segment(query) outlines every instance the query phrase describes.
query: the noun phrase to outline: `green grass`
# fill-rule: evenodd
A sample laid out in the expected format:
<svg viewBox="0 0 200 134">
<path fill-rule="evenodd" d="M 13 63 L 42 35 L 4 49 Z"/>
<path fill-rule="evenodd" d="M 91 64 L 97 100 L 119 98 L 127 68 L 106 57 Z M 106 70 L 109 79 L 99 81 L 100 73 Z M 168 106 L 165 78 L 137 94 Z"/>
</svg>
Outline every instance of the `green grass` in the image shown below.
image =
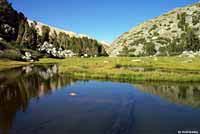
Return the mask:
<svg viewBox="0 0 200 134">
<path fill-rule="evenodd" d="M 74 77 L 78 78 L 107 79 L 112 79 L 126 81 L 163 81 L 186 82 L 200 82 L 200 57 L 192 58 L 168 57 L 142 57 L 138 58 L 134 57 L 118 57 L 112 58 L 108 57 L 90 58 L 80 58 L 76 57 L 74 58 L 58 59 L 44 58 L 37 62 L 32 64 L 50 64 L 54 63 L 59 64 L 59 74 L 68 74 Z M 17 67 L 29 64 L 31 63 L 26 62 L 21 62 L 6 60 L 0 60 L 0 70 Z"/>
<path fill-rule="evenodd" d="M 75 77 L 80 78 L 86 78 L 109 79 L 114 79 L 132 81 L 164 81 L 187 82 L 195 82 L 200 81 L 200 57 L 193 58 L 167 57 L 143 57 L 139 58 L 123 57 L 110 58 L 106 57 L 101 57 L 99 58 L 89 58 L 85 59 L 81 58 L 69 58 L 60 60 L 56 59 L 47 59 L 49 58 L 42 59 L 38 62 L 35 63 L 37 64 L 56 63 L 60 65 L 59 71 L 63 74 L 69 74 Z M 133 68 L 135 67 L 142 68 L 138 70 Z"/>
</svg>

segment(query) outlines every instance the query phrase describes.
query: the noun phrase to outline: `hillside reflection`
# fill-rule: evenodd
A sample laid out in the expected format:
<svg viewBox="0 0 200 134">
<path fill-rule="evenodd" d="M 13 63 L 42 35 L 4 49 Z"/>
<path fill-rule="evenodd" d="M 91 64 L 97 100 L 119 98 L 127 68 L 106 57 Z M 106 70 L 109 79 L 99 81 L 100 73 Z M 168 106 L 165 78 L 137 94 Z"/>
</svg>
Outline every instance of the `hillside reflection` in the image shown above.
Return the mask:
<svg viewBox="0 0 200 134">
<path fill-rule="evenodd" d="M 73 83 L 73 80 L 67 77 L 59 76 L 58 73 L 58 66 L 56 65 L 47 65 L 43 66 L 39 65 L 41 66 L 28 66 L 21 68 L 19 68 L 2 72 L 0 72 L 0 133 L 7 134 L 10 128 L 15 117 L 16 112 L 20 111 L 25 112 L 31 99 L 38 99 L 41 97 L 51 93 L 55 90 L 56 90 L 62 87 L 70 84 Z"/>
<path fill-rule="evenodd" d="M 148 93 L 150 93 L 154 95 L 160 96 L 162 98 L 169 100 L 169 101 L 177 104 L 188 105 L 194 107 L 200 107 L 200 84 L 198 83 L 162 83 L 156 82 L 158 83 L 140 83 L 134 84 L 135 87 L 141 91 Z"/>
</svg>

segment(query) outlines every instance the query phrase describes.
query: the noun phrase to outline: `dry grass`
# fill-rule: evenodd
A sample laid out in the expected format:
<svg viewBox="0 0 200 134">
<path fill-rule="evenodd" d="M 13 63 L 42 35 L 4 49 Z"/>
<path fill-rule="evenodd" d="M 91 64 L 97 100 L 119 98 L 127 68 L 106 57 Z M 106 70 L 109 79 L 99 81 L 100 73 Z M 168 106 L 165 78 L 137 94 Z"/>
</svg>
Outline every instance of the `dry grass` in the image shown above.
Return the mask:
<svg viewBox="0 0 200 134">
<path fill-rule="evenodd" d="M 0 59 L 0 71 L 6 69 L 8 69 L 18 67 L 29 64 L 31 63 L 25 62 L 16 61 L 4 59 Z"/>
</svg>

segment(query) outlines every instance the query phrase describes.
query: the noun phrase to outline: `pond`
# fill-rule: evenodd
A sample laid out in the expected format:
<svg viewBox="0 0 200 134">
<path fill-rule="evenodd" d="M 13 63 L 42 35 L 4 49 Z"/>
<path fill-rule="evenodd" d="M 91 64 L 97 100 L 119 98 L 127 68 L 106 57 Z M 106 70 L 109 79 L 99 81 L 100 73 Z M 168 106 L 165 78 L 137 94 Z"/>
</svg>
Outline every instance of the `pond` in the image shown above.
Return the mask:
<svg viewBox="0 0 200 134">
<path fill-rule="evenodd" d="M 146 82 L 141 82 L 123 83 L 106 80 L 78 80 L 65 75 L 58 75 L 58 66 L 54 65 L 36 66 L 31 65 L 23 67 L 7 70 L 0 72 L 0 134 L 175 134 L 179 131 L 187 131 L 200 132 L 200 83 L 162 83 L 156 82 L 152 83 Z"/>
</svg>

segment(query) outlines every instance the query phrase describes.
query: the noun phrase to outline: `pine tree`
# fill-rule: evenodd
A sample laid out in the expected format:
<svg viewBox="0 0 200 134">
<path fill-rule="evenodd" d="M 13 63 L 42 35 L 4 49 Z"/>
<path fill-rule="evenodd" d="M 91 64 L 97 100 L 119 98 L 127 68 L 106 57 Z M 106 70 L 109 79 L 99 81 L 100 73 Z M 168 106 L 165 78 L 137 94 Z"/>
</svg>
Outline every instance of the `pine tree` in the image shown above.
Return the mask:
<svg viewBox="0 0 200 134">
<path fill-rule="evenodd" d="M 49 37 L 50 29 L 48 26 L 42 26 L 42 32 L 41 41 L 42 43 L 46 41 L 49 41 Z"/>
</svg>

